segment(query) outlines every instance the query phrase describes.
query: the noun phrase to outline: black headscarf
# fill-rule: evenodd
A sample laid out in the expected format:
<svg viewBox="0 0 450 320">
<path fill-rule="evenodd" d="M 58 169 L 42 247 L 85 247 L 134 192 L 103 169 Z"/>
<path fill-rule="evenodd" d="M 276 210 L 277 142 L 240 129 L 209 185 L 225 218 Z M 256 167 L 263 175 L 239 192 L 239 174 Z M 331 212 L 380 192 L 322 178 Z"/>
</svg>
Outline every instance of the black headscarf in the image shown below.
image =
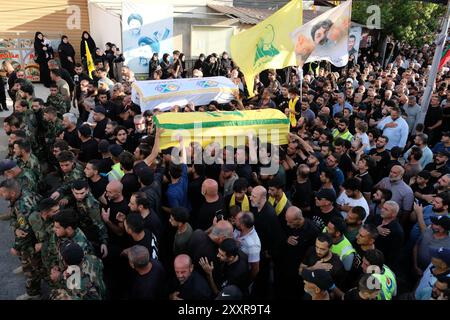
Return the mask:
<svg viewBox="0 0 450 320">
<path fill-rule="evenodd" d="M 68 37 L 64 35 L 61 38 L 61 42 L 58 47 L 58 51 L 60 55 L 60 57 L 65 57 L 63 58 L 72 57 L 72 59 L 75 55 L 75 51 L 72 45 L 68 42 L 69 43 L 64 43 L 63 39 Z"/>
<path fill-rule="evenodd" d="M 85 42 L 87 42 L 88 47 L 90 52 L 93 57 L 95 56 L 96 45 L 95 42 L 87 31 L 83 31 L 81 38 L 80 48 L 81 56 L 85 58 L 86 54 Z M 85 33 L 88 34 L 88 39 L 85 39 L 84 36 Z"/>
<path fill-rule="evenodd" d="M 45 51 L 43 50 L 44 44 L 43 45 L 44 39 L 40 40 L 38 37 L 39 34 L 44 35 L 39 31 L 35 33 L 34 44 L 35 54 L 37 58 L 37 60 L 40 60 L 45 59 Z"/>
</svg>

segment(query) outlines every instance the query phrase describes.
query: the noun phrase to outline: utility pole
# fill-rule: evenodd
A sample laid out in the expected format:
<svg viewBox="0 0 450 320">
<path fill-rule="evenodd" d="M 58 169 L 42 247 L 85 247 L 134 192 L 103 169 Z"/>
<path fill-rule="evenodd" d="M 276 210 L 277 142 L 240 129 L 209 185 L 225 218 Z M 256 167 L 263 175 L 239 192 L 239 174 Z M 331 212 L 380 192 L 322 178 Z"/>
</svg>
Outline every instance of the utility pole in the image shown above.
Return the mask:
<svg viewBox="0 0 450 320">
<path fill-rule="evenodd" d="M 447 38 L 448 31 L 450 20 L 450 1 L 448 1 L 447 6 L 447 11 L 444 19 L 442 25 L 441 32 L 435 42 L 436 44 L 436 48 L 431 68 L 429 71 L 427 84 L 421 103 L 422 111 L 418 123 L 424 123 L 425 117 L 430 103 L 433 90 L 437 75 L 439 71 L 438 68 L 442 55 Z"/>
</svg>

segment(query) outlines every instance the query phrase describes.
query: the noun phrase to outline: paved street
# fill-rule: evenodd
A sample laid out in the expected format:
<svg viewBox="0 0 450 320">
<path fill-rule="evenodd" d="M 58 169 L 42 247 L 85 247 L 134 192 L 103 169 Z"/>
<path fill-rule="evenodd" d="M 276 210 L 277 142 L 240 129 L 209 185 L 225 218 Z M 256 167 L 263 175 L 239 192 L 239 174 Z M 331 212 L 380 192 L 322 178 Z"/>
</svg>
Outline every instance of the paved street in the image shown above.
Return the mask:
<svg viewBox="0 0 450 320">
<path fill-rule="evenodd" d="M 8 221 L 0 221 L 0 300 L 10 299 L 14 299 L 19 295 L 25 293 L 25 280 L 23 275 L 15 275 L 11 272 L 20 265 L 18 258 L 12 256 L 9 252 L 13 239 L 13 235 Z M 8 138 L 3 129 L 3 119 L 12 113 L 8 112 L 0 112 L 0 159 L 4 158 L 7 152 L 7 142 Z M 45 99 L 48 95 L 48 89 L 47 89 L 41 85 L 35 85 L 36 96 Z M 8 208 L 8 204 L 0 198 L 0 213 L 4 213 Z M 8 99 L 8 106 L 11 111 L 12 109 L 11 100 Z"/>
</svg>

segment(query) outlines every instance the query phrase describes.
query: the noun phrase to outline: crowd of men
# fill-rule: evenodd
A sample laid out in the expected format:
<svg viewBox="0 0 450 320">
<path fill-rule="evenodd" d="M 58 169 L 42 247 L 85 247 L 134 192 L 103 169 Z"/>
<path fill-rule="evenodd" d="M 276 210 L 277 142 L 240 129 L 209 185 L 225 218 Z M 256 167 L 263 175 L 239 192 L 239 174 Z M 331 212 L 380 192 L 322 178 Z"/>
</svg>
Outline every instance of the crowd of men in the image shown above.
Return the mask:
<svg viewBox="0 0 450 320">
<path fill-rule="evenodd" d="M 322 64 L 316 73 L 307 70 L 302 80 L 296 69 L 268 70 L 255 80 L 255 96 L 249 99 L 243 75 L 227 56 L 212 55 L 196 63 L 191 75 L 198 77 L 220 74 L 230 77 L 240 88 L 240 96 L 225 106 L 213 101 L 207 106 L 174 106 L 170 112 L 239 110 L 278 108 L 290 118 L 289 144 L 280 146 L 265 144 L 249 133 L 246 144 L 235 147 L 211 145 L 205 147 L 179 139 L 177 147 L 160 150 L 161 129 L 154 125 L 153 118 L 160 110 L 144 111 L 131 100 L 130 85 L 135 77 L 127 67 L 122 68 L 122 82 L 112 82 L 102 61 L 97 61 L 94 80 L 87 75 L 81 64 L 76 64 L 73 77 L 54 60 L 49 61 L 52 83 L 47 100 L 34 96 L 34 87 L 18 69 L 9 73 L 9 94 L 14 104 L 14 111 L 3 123 L 9 145 L 9 156 L 0 162 L 0 196 L 10 203 L 10 214 L 4 214 L 1 219 L 10 221 L 14 236 L 11 252 L 22 263 L 13 273 L 23 273 L 26 278 L 26 293 L 17 299 L 125 299 L 182 300 L 237 299 L 388 300 L 395 299 L 448 300 L 450 289 L 450 170 L 450 97 L 448 68 L 441 72 L 423 125 L 419 120 L 427 69 L 433 56 L 433 47 L 417 49 L 405 45 L 397 51 L 395 60 L 383 66 L 378 54 L 370 51 L 360 54 L 358 63 L 334 72 Z M 164 78 L 176 78 L 188 74 L 180 71 L 179 54 L 177 50 L 172 60 L 164 58 Z M 195 155 L 215 148 L 215 163 L 194 163 Z M 160 78 L 163 69 L 155 63 L 150 78 Z M 266 168 L 275 165 L 278 171 L 268 175 Z"/>
</svg>

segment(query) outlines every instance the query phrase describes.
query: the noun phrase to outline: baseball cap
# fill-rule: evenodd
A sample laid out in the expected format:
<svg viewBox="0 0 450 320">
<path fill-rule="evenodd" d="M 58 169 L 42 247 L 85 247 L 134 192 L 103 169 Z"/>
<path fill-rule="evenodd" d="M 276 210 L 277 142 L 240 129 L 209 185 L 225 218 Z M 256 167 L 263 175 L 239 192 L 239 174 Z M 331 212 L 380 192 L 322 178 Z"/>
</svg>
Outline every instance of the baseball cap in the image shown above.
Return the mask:
<svg viewBox="0 0 450 320">
<path fill-rule="evenodd" d="M 98 146 L 98 151 L 101 153 L 105 153 L 109 151 L 109 144 L 110 146 L 109 142 L 105 139 L 103 139 L 99 141 Z"/>
<path fill-rule="evenodd" d="M 441 247 L 439 248 L 430 248 L 430 253 L 431 257 L 433 257 L 439 259 L 443 261 L 448 265 L 450 265 L 450 250 L 449 248 Z"/>
<path fill-rule="evenodd" d="M 441 226 L 443 228 L 447 231 L 449 231 L 450 229 L 450 218 L 447 216 L 434 216 L 432 217 L 431 218 L 431 223 L 437 225 Z"/>
<path fill-rule="evenodd" d="M 0 174 L 4 174 L 4 172 L 13 168 L 17 166 L 17 162 L 14 160 L 5 159 L 0 161 Z"/>
<path fill-rule="evenodd" d="M 241 290 L 235 285 L 230 285 L 223 288 L 223 289 L 218 295 L 215 300 L 242 300 L 243 298 L 243 294 Z"/>
<path fill-rule="evenodd" d="M 302 278 L 306 281 L 314 284 L 322 290 L 328 290 L 332 288 L 334 284 L 334 283 L 331 276 L 327 271 L 319 269 L 317 270 L 311 271 L 313 270 L 304 269 L 301 274 Z"/>
<path fill-rule="evenodd" d="M 226 164 L 222 165 L 222 171 L 227 172 L 231 172 L 236 170 L 236 165 L 232 164 Z"/>
<path fill-rule="evenodd" d="M 328 189 L 321 189 L 316 195 L 317 198 L 320 199 L 325 199 L 329 201 L 334 203 L 336 200 L 336 196 L 335 194 L 332 190 Z"/>
<path fill-rule="evenodd" d="M 445 156 L 448 158 L 450 158 L 450 152 L 444 149 L 439 151 L 438 150 L 437 154 Z"/>
<path fill-rule="evenodd" d="M 109 146 L 109 150 L 112 155 L 116 157 L 117 157 L 123 152 L 123 148 L 119 145 L 117 144 L 113 144 Z"/>
<path fill-rule="evenodd" d="M 104 107 L 100 105 L 98 105 L 94 108 L 94 112 L 97 113 L 107 114 L 106 113 L 106 111 Z"/>
<path fill-rule="evenodd" d="M 64 243 L 61 248 L 61 255 L 63 259 L 67 265 L 79 265 L 82 261 L 84 257 L 84 253 L 82 248 L 76 243 L 71 241 L 67 241 L 69 242 Z"/>
</svg>

